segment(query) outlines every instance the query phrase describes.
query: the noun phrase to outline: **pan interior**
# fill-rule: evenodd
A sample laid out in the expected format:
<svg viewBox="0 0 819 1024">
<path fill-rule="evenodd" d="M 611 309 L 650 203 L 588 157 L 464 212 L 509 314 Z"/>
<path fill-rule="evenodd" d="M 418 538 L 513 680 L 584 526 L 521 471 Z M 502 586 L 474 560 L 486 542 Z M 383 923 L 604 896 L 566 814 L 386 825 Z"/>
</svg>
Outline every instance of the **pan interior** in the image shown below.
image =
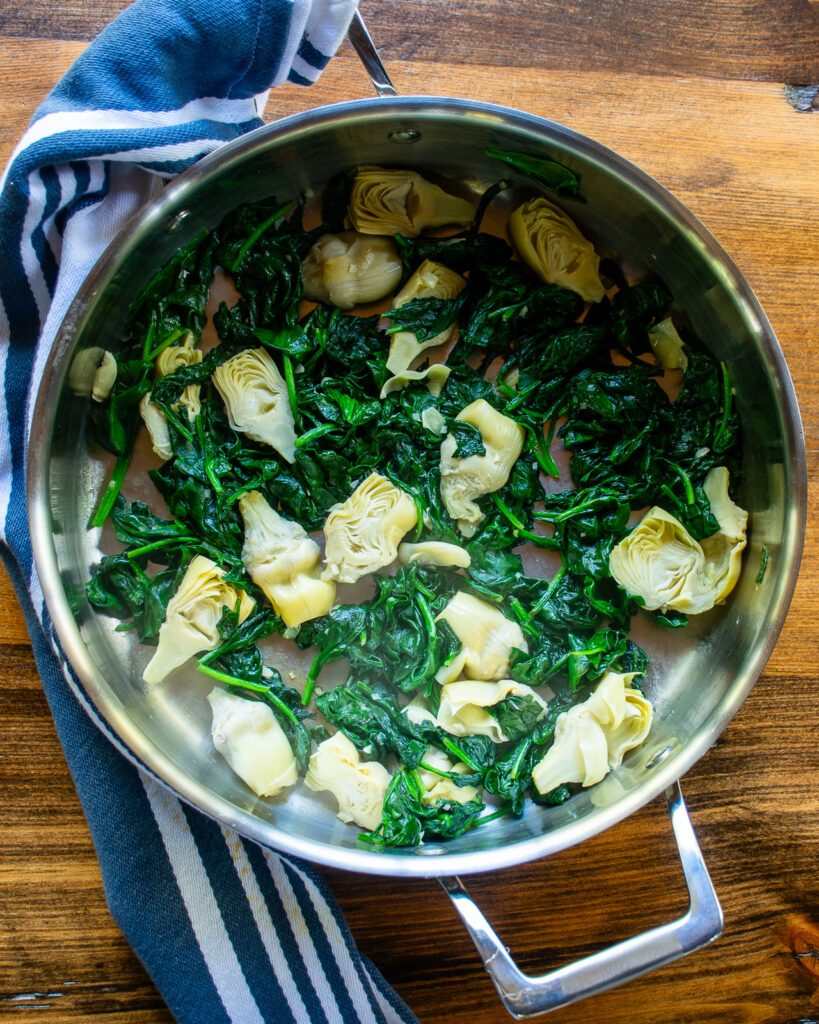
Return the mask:
<svg viewBox="0 0 819 1024">
<path fill-rule="evenodd" d="M 804 520 L 803 448 L 793 391 L 773 334 L 747 286 L 710 236 L 675 201 L 634 168 L 579 136 L 537 119 L 475 104 L 411 99 L 345 104 L 273 125 L 219 151 L 176 182 L 124 232 L 79 297 L 64 326 L 41 390 L 32 445 L 32 524 L 37 558 L 53 619 L 78 674 L 105 719 L 137 756 L 198 807 L 264 842 L 335 866 L 391 874 L 440 874 L 502 866 L 551 852 L 599 831 L 652 798 L 707 750 L 738 708 L 765 663 L 784 616 L 796 574 Z M 63 387 L 68 365 L 75 351 L 93 344 L 115 349 L 129 304 L 161 262 L 204 227 L 215 226 L 234 205 L 272 195 L 286 199 L 307 188 L 318 193 L 333 175 L 358 163 L 413 167 L 458 180 L 476 194 L 504 173 L 483 154 L 487 145 L 544 153 L 578 172 L 588 204 L 565 204 L 571 214 L 600 247 L 635 274 L 655 273 L 671 288 L 675 307 L 711 351 L 730 366 L 743 427 L 744 473 L 739 501 L 750 513 L 749 541 L 741 581 L 726 607 L 699 617 L 685 630 L 667 631 L 635 619 L 633 636 L 653 657 L 646 688 L 657 713 L 650 737 L 606 781 L 557 808 L 530 807 L 520 820 L 505 817 L 443 846 L 422 846 L 416 851 L 376 851 L 357 843 L 357 829 L 338 822 L 329 803 L 299 787 L 285 800 L 257 800 L 212 750 L 203 677 L 184 669 L 150 691 L 140 679 L 150 651 L 90 609 L 83 593 L 90 565 L 112 547 L 108 534 L 86 528 L 110 464 L 87 442 L 87 405 Z M 770 555 L 763 582 L 754 582 L 763 546 Z M 126 495 L 146 499 L 149 491 L 131 483 Z"/>
</svg>

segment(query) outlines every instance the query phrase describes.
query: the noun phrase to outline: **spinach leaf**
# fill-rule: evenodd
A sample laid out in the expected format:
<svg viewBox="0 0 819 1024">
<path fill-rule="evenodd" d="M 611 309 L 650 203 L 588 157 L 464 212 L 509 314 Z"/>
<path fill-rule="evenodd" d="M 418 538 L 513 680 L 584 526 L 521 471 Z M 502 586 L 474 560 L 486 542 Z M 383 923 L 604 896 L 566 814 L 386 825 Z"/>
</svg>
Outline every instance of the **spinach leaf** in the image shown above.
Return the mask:
<svg viewBox="0 0 819 1024">
<path fill-rule="evenodd" d="M 550 159 L 522 153 L 509 151 L 494 147 L 488 147 L 485 151 L 486 156 L 499 160 L 531 178 L 556 195 L 562 197 L 580 199 L 580 177 L 564 165 Z"/>
<path fill-rule="evenodd" d="M 476 825 L 485 806 L 479 797 L 463 804 L 455 801 L 439 800 L 427 804 L 423 799 L 423 787 L 416 771 L 403 770 L 394 774 L 387 789 L 383 806 L 381 823 L 377 829 L 360 837 L 364 841 L 383 846 L 417 846 L 423 839 L 445 840 L 457 837 Z"/>
</svg>

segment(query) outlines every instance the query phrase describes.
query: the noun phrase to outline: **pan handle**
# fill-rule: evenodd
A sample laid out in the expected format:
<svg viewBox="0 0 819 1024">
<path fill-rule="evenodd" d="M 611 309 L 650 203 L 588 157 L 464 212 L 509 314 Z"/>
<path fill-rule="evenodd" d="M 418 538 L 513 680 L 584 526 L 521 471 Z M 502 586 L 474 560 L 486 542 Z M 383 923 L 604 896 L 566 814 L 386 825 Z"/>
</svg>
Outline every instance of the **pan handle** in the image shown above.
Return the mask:
<svg viewBox="0 0 819 1024">
<path fill-rule="evenodd" d="M 552 972 L 536 977 L 525 974 L 517 966 L 482 912 L 471 898 L 458 876 L 439 879 L 461 917 L 508 1012 L 517 1020 L 544 1014 L 619 985 L 657 968 L 664 966 L 708 944 L 721 934 L 723 923 L 722 911 L 693 830 L 679 785 L 676 781 L 664 792 L 689 894 L 689 907 L 684 916 L 670 923 L 650 930 Z"/>
<path fill-rule="evenodd" d="M 398 95 L 391 81 L 381 60 L 376 47 L 367 29 L 359 11 L 356 9 L 348 30 L 348 38 L 356 52 L 369 76 L 376 93 L 380 97 Z"/>
</svg>

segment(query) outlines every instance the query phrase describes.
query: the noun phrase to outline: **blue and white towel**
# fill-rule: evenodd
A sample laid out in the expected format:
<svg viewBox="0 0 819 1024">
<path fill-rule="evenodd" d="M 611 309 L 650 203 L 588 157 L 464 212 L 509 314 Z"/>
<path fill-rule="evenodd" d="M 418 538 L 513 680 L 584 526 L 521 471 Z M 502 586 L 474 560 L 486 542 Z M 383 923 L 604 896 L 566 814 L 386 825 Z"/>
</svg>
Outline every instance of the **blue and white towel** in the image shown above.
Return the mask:
<svg viewBox="0 0 819 1024">
<path fill-rule="evenodd" d="M 33 564 L 26 514 L 24 469 L 33 393 L 57 329 L 79 285 L 126 218 L 160 188 L 162 183 L 226 141 L 260 125 L 268 88 L 287 81 L 308 85 L 315 81 L 345 34 L 357 0 L 140 0 L 113 22 L 80 58 L 40 108 L 5 172 L 0 200 L 0 546 L 24 611 L 51 711 L 96 845 L 110 909 L 179 1021 L 185 1024 L 308 1024 L 410 1022 L 416 1020 L 370 962 L 360 955 L 326 885 L 310 867 L 244 840 L 190 808 L 114 748 L 82 708 L 92 712 L 56 641 Z"/>
</svg>

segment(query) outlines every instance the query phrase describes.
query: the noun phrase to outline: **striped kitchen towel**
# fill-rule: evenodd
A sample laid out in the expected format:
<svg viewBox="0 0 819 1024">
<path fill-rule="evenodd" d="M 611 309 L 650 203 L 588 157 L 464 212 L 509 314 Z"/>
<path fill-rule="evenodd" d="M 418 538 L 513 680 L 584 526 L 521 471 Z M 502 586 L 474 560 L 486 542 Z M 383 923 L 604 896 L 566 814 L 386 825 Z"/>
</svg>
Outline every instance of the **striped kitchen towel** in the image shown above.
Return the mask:
<svg viewBox="0 0 819 1024">
<path fill-rule="evenodd" d="M 5 172 L 0 197 L 0 534 L 3 555 L 25 613 L 46 695 L 96 846 L 110 909 L 179 1021 L 194 1024 L 259 1024 L 414 1021 L 412 1014 L 358 949 L 325 884 L 310 867 L 244 840 L 189 808 L 129 758 L 96 718 L 56 641 L 33 564 L 26 514 L 24 468 L 33 393 L 57 329 L 81 281 L 127 217 L 160 188 L 162 179 L 176 174 L 219 145 L 259 125 L 268 88 L 287 81 L 311 85 L 340 44 L 357 0 L 141 0 L 116 19 L 78 60 L 37 112 Z"/>
</svg>

